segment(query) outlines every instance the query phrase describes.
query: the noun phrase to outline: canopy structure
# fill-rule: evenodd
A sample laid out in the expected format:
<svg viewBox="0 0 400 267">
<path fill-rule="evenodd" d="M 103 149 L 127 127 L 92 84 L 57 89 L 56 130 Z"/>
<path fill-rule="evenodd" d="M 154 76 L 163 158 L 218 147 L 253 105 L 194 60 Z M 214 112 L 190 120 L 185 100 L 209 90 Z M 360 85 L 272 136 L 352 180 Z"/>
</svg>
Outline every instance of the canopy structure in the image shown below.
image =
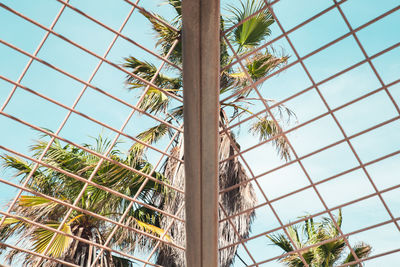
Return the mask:
<svg viewBox="0 0 400 267">
<path fill-rule="evenodd" d="M 400 38 L 398 32 L 400 14 L 398 1 L 330 0 L 323 1 L 265 0 L 201 0 L 137 1 L 125 0 L 77 1 L 73 0 L 21 1 L 1 0 L 0 5 L 0 126 L 0 265 L 22 266 L 261 266 L 317 266 L 322 262 L 328 266 L 395 266 L 400 258 Z"/>
</svg>

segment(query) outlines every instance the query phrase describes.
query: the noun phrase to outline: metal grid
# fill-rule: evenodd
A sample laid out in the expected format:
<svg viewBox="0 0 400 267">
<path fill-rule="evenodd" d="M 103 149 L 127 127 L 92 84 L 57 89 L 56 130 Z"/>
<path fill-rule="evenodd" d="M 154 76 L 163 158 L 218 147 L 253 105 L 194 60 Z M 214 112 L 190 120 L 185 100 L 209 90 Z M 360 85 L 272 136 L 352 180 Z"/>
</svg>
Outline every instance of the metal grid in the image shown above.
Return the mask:
<svg viewBox="0 0 400 267">
<path fill-rule="evenodd" d="M 252 182 L 258 188 L 263 199 L 261 203 L 252 208 L 224 218 L 220 222 L 228 221 L 240 215 L 249 214 L 253 211 L 259 211 L 264 208 L 269 207 L 278 222 L 279 226 L 245 238 L 230 245 L 219 249 L 223 250 L 240 243 L 243 247 L 243 253 L 248 255 L 247 266 L 258 266 L 267 264 L 293 254 L 297 254 L 305 266 L 309 266 L 303 256 L 304 252 L 310 249 L 342 238 L 356 260 L 340 266 L 347 266 L 360 263 L 366 263 L 370 260 L 399 252 L 400 247 L 394 247 L 390 250 L 360 259 L 356 255 L 348 240 L 351 236 L 388 224 L 393 224 L 399 232 L 399 217 L 394 216 L 393 212 L 383 198 L 382 194 L 399 188 L 400 184 L 380 190 L 366 167 L 399 154 L 398 150 L 366 162 L 362 161 L 352 143 L 352 139 L 399 120 L 400 108 L 388 88 L 398 83 L 400 79 L 385 83 L 373 64 L 372 60 L 399 47 L 400 43 L 398 42 L 372 55 L 368 55 L 357 35 L 359 31 L 398 11 L 400 6 L 396 6 L 380 15 L 357 27 L 353 28 L 341 7 L 343 3 L 352 1 L 338 1 L 334 0 L 330 6 L 291 28 L 284 29 L 279 18 L 274 11 L 274 7 L 279 1 L 265 1 L 265 7 L 258 12 L 268 9 L 277 23 L 279 29 L 282 33 L 259 47 L 243 55 L 238 56 L 226 35 L 239 25 L 233 26 L 224 32 L 224 39 L 237 59 L 225 68 L 237 65 L 246 75 L 250 83 L 243 91 L 253 88 L 255 92 L 255 97 L 262 99 L 268 95 L 268 87 L 265 86 L 266 93 L 261 91 L 260 85 L 269 79 L 299 64 L 312 85 L 306 88 L 299 90 L 287 97 L 271 105 L 263 100 L 264 109 L 226 128 L 221 133 L 234 129 L 262 114 L 268 114 L 276 123 L 280 123 L 274 114 L 273 109 L 314 89 L 327 111 L 316 115 L 310 119 L 287 129 L 282 129 L 282 133 L 241 150 L 234 145 L 236 150 L 235 155 L 225 158 L 222 162 L 238 157 L 248 169 L 251 179 L 224 189 L 220 193 L 225 193 Z M 347 133 L 337 118 L 336 112 L 382 91 L 386 94 L 396 111 L 397 115 L 385 121 L 380 121 L 364 130 L 351 134 Z M 346 73 L 359 67 L 366 62 L 380 83 L 380 87 L 370 91 L 337 107 L 332 108 L 321 91 L 320 86 Z M 306 26 L 332 10 L 339 11 L 341 19 L 345 22 L 348 32 L 308 53 L 301 56 L 291 38 L 290 34 Z M 304 61 L 347 38 L 353 38 L 361 51 L 364 59 L 318 81 L 311 74 Z M 344 233 L 339 227 L 333 212 L 345 207 L 374 197 L 378 197 L 390 219 L 350 232 Z M 351 201 L 335 206 L 329 206 L 317 187 L 323 183 L 337 179 L 356 170 L 362 170 L 373 188 L 373 193 L 358 198 L 352 197 Z M 308 158 L 343 143 L 347 144 L 357 161 L 357 166 L 318 181 L 313 181 L 309 171 L 302 162 Z M 290 140 L 289 134 L 325 117 L 331 117 L 339 129 L 342 136 L 340 140 L 318 148 L 307 154 L 299 155 Z M 245 60 L 256 52 L 275 44 L 282 39 L 286 40 L 291 50 L 295 59 L 278 70 L 257 81 L 253 81 L 244 64 Z M 340 232 L 339 236 L 305 247 L 298 247 L 288 233 L 288 227 L 297 225 L 312 218 L 317 218 L 322 215 L 328 216 Z M 282 136 L 290 147 L 293 159 L 278 166 L 270 169 L 265 169 L 262 173 L 255 175 L 250 163 L 245 159 L 244 155 Z M 283 221 L 274 206 L 279 200 L 283 200 L 312 188 L 323 207 L 323 211 L 307 215 L 299 219 L 287 222 Z M 297 164 L 309 183 L 310 184 L 274 198 L 270 198 L 258 181 L 262 178 Z M 255 259 L 254 255 L 257 251 L 248 248 L 246 244 L 259 238 L 282 230 L 295 250 L 290 252 L 268 258 Z M 223 102 L 241 93 L 238 92 L 221 100 Z M 358 118 L 363 121 L 368 118 Z M 298 212 L 298 216 L 304 215 Z"/>
<path fill-rule="evenodd" d="M 149 180 L 153 181 L 169 188 L 177 193 L 184 193 L 182 189 L 176 188 L 151 176 L 167 156 L 183 162 L 169 154 L 173 138 L 165 148 L 160 149 L 138 139 L 123 131 L 135 113 L 139 113 L 150 119 L 163 123 L 175 131 L 174 137 L 184 132 L 181 125 L 176 126 L 171 124 L 160 117 L 150 114 L 139 108 L 139 106 L 150 87 L 155 88 L 177 101 L 182 102 L 182 97 L 164 90 L 152 83 L 162 69 L 167 65 L 180 71 L 182 69 L 168 60 L 170 54 L 175 48 L 177 40 L 173 45 L 165 58 L 152 51 L 121 33 L 136 10 L 147 12 L 143 7 L 139 6 L 139 2 L 126 1 L 130 7 L 130 11 L 117 31 L 72 5 L 67 1 L 59 1 L 61 7 L 49 28 L 44 25 L 8 6 L 0 2 L 0 7 L 30 23 L 42 29 L 46 32 L 33 54 L 29 53 L 6 41 L 0 40 L 2 44 L 28 57 L 29 60 L 16 82 L 0 74 L 1 79 L 12 84 L 13 88 L 4 102 L 0 110 L 1 115 L 22 124 L 51 137 L 45 149 L 37 159 L 9 148 L 4 143 L 0 147 L 4 152 L 18 156 L 35 164 L 24 183 L 19 185 L 2 178 L 0 181 L 5 184 L 20 189 L 6 211 L 1 211 L 1 224 L 8 218 L 15 218 L 38 227 L 63 235 L 88 244 L 100 250 L 91 266 L 98 266 L 100 255 L 106 250 L 144 264 L 154 265 L 150 260 L 160 243 L 166 243 L 179 249 L 185 249 L 168 241 L 165 237 L 168 231 L 168 227 L 164 234 L 159 237 L 142 230 L 124 224 L 125 218 L 134 205 L 146 207 L 176 220 L 183 221 L 176 215 L 167 213 L 138 199 L 141 192 Z M 24 90 L 56 105 L 68 111 L 64 119 L 54 133 L 31 123 L 15 117 L 7 113 L 5 109 L 15 94 L 16 90 Z M 82 84 L 82 89 L 71 107 L 57 101 L 23 85 L 22 81 L 34 61 L 39 62 L 52 69 Z M 66 9 L 69 9 L 97 24 L 113 34 L 114 36 L 103 55 L 99 55 L 62 35 L 53 29 Z M 38 55 L 51 34 L 98 59 L 98 63 L 87 81 L 76 76 L 41 59 Z M 87 147 L 75 143 L 59 135 L 65 125 L 70 118 L 71 114 L 75 114 L 104 127 L 116 134 L 110 146 L 104 154 L 99 153 Z M 84 178 L 51 165 L 42 160 L 56 139 L 63 141 L 91 154 L 99 160 L 92 173 L 88 179 Z M 84 183 L 83 187 L 78 196 L 72 203 L 43 194 L 26 187 L 34 172 L 41 166 L 45 166 Z M 150 82 L 131 73 L 116 63 L 106 59 L 118 38 L 122 38 L 147 53 L 161 60 L 156 72 Z M 30 193 L 63 205 L 68 208 L 63 220 L 59 227 L 55 229 L 12 213 L 11 212 L 22 193 Z M 135 105 L 131 104 L 107 91 L 97 87 L 91 83 L 103 64 L 107 64 L 127 75 L 132 76 L 148 85 Z M 83 95 L 88 90 L 94 90 L 128 107 L 131 111 L 122 124 L 118 129 L 79 111 L 76 108 Z M 152 150 L 159 152 L 161 156 L 150 173 L 145 173 L 115 160 L 111 157 L 110 152 L 119 140 L 120 136 L 124 136 L 134 143 L 139 143 Z M 121 193 L 112 189 L 100 185 L 92 181 L 100 167 L 105 161 L 115 164 L 127 170 L 141 175 L 145 180 L 133 197 Z M 126 200 L 130 203 L 118 221 L 106 217 L 78 207 L 80 201 L 88 185 L 93 186 Z M 61 231 L 62 226 L 67 222 L 69 216 L 73 210 L 78 211 L 93 217 L 107 222 L 113 225 L 113 229 L 103 244 L 78 237 Z M 114 249 L 110 242 L 118 227 L 125 228 L 138 234 L 153 239 L 157 242 L 152 252 L 144 258 Z M 1 243 L 1 245 L 18 250 L 41 258 L 35 265 L 39 267 L 44 259 L 70 266 L 79 266 L 72 263 L 50 257 L 46 255 L 56 236 L 54 235 L 44 251 L 40 254 L 11 244 Z M 166 22 L 148 12 L 148 15 L 163 23 L 173 30 L 178 31 Z"/>
<path fill-rule="evenodd" d="M 162 58 L 154 52 L 121 33 L 135 11 L 143 9 L 138 1 L 134 3 L 126 0 L 131 9 L 117 31 L 97 19 L 90 16 L 67 1 L 57 0 L 62 6 L 49 28 L 1 2 L 1 8 L 44 30 L 45 34 L 34 52 L 30 53 L 11 43 L 1 40 L 1 44 L 30 58 L 16 81 L 0 74 L 1 79 L 13 85 L 12 89 L 0 109 L 0 115 L 51 137 L 49 144 L 39 158 L 35 158 L 10 148 L 1 142 L 0 148 L 6 153 L 10 153 L 35 163 L 34 168 L 22 185 L 0 177 L 0 182 L 19 190 L 12 203 L 5 211 L 0 211 L 2 224 L 6 218 L 17 218 L 33 225 L 65 235 L 98 248 L 102 252 L 106 250 L 148 265 L 155 265 L 151 260 L 159 245 L 163 243 L 184 250 L 184 248 L 167 241 L 164 236 L 158 237 L 123 224 L 128 211 L 135 204 L 144 206 L 181 222 L 180 214 L 170 214 L 138 200 L 138 196 L 145 183 L 134 197 L 129 197 L 110 188 L 101 186 L 91 181 L 103 162 L 111 162 L 121 167 L 146 177 L 146 181 L 151 180 L 183 194 L 183 190 L 160 181 L 131 167 L 113 160 L 108 154 L 122 135 L 132 142 L 138 142 L 161 154 L 154 167 L 154 172 L 167 156 L 182 162 L 181 158 L 176 158 L 169 153 L 172 141 L 166 147 L 161 149 L 143 142 L 123 130 L 136 113 L 165 124 L 175 131 L 175 136 L 183 133 L 183 128 L 169 123 L 162 118 L 145 112 L 138 107 L 143 99 L 145 92 L 151 87 L 157 88 L 180 103 L 182 98 L 154 85 L 153 82 L 159 72 L 167 65 L 180 71 L 180 67 L 169 61 L 168 57 Z M 318 95 L 326 110 L 305 121 L 286 129 L 282 125 L 282 133 L 262 142 L 240 149 L 231 138 L 231 144 L 236 150 L 234 155 L 225 159 L 220 163 L 236 158 L 242 162 L 250 175 L 251 179 L 221 190 L 221 195 L 249 183 L 253 183 L 262 197 L 255 207 L 228 216 L 222 205 L 220 207 L 224 215 L 220 222 L 228 221 L 237 235 L 239 235 L 232 219 L 238 216 L 269 207 L 279 226 L 243 238 L 239 237 L 239 241 L 220 248 L 221 251 L 230 247 L 239 245 L 242 249 L 240 253 L 249 256 L 249 266 L 266 265 L 289 254 L 283 254 L 267 258 L 256 258 L 248 243 L 275 232 L 283 231 L 289 237 L 286 227 L 298 224 L 308 219 L 326 215 L 338 226 L 334 211 L 377 196 L 390 219 L 349 232 L 341 231 L 338 237 L 313 245 L 317 246 L 338 239 L 343 239 L 356 260 L 343 266 L 364 262 L 400 252 L 400 247 L 394 247 L 389 250 L 361 259 L 357 257 L 348 240 L 353 236 L 386 225 L 393 225 L 400 232 L 399 219 L 382 196 L 385 192 L 392 192 L 400 187 L 400 183 L 383 189 L 377 187 L 375 177 L 368 172 L 368 167 L 399 154 L 399 149 L 370 160 L 362 160 L 352 142 L 356 138 L 393 123 L 397 123 L 400 116 L 400 109 L 389 89 L 400 82 L 399 78 L 386 84 L 375 66 L 373 60 L 392 51 L 397 51 L 400 41 L 373 54 L 368 54 L 358 36 L 360 31 L 399 11 L 398 5 L 363 24 L 357 27 L 352 26 L 342 9 L 342 5 L 352 0 L 333 1 L 330 6 L 289 29 L 284 28 L 279 17 L 274 13 L 276 4 L 286 0 L 276 0 L 271 2 L 265 1 L 265 7 L 258 12 L 269 10 L 273 16 L 281 34 L 257 48 L 243 55 L 237 54 L 226 35 L 240 25 L 234 25 L 224 32 L 222 36 L 235 59 L 228 67 L 235 66 L 242 70 L 250 84 L 245 90 L 252 88 L 259 100 L 269 93 L 260 89 L 263 82 L 293 68 L 300 66 L 312 85 L 298 90 L 273 104 L 263 101 L 261 110 L 239 122 L 230 125 L 221 132 L 233 131 L 259 115 L 268 114 L 276 123 L 280 123 L 272 111 L 280 105 L 285 104 L 312 91 Z M 162 60 L 151 82 L 135 77 L 148 85 L 145 91 L 134 106 L 116 95 L 93 85 L 92 81 L 102 65 L 107 64 L 126 75 L 132 74 L 107 58 L 118 38 L 123 39 L 147 53 Z M 69 208 L 63 219 L 64 224 L 72 210 L 78 211 L 113 224 L 114 228 L 103 245 L 62 232 L 60 228 L 54 229 L 40 223 L 19 217 L 11 212 L 16 202 L 23 192 L 43 197 Z M 54 133 L 7 113 L 6 108 L 18 90 L 24 90 L 69 111 Z M 81 84 L 82 88 L 73 105 L 68 106 L 24 85 L 23 79 L 35 60 Z M 114 36 L 105 53 L 101 56 L 53 30 L 66 8 L 95 23 L 109 32 Z M 390 119 L 380 121 L 365 129 L 351 134 L 347 132 L 337 117 L 337 112 L 384 91 L 398 114 Z M 96 58 L 98 62 L 88 79 L 84 80 L 42 59 L 38 55 L 48 38 L 53 35 Z M 333 108 L 320 89 L 323 85 L 359 67 L 367 64 L 379 82 L 380 86 L 339 106 Z M 336 10 L 345 23 L 348 31 L 339 37 L 304 55 L 300 55 L 291 35 L 329 12 Z M 322 79 L 316 79 L 311 73 L 305 61 L 328 49 L 343 40 L 353 38 L 364 58 L 360 61 Z M 99 160 L 89 180 L 48 164 L 42 160 L 47 151 L 56 139 L 63 141 L 96 156 Z M 36 192 L 26 187 L 32 175 L 39 166 L 45 166 L 84 183 L 78 198 L 71 203 Z M 101 154 L 60 135 L 72 114 L 80 116 L 115 133 L 115 137 L 106 153 Z M 114 100 L 129 108 L 130 112 L 120 128 L 116 128 L 75 109 L 84 94 L 87 90 L 94 90 L 105 96 Z M 357 170 L 361 170 L 372 187 L 374 192 L 335 206 L 328 205 L 318 186 L 337 179 Z M 314 180 L 304 161 L 340 144 L 347 144 L 357 161 L 358 165 L 317 181 Z M 286 41 L 294 59 L 285 66 L 257 81 L 252 80 L 243 62 L 258 51 L 282 41 Z M 331 118 L 340 131 L 341 139 L 315 149 L 308 153 L 298 153 L 291 141 L 290 135 L 300 129 L 327 117 Z M 76 206 L 88 185 L 94 186 L 131 202 L 118 222 Z M 255 170 L 245 155 L 281 137 L 288 143 L 293 159 L 280 165 L 259 171 Z M 260 183 L 262 178 L 296 164 L 308 181 L 307 185 L 272 199 Z M 283 219 L 274 205 L 278 202 L 311 189 L 324 209 L 300 219 L 288 222 Z M 110 241 L 118 227 L 126 228 L 137 233 L 154 239 L 158 242 L 151 253 L 144 258 L 114 249 Z M 0 244 L 29 254 L 70 266 L 78 266 L 45 255 L 49 247 L 41 254 L 10 244 Z M 305 266 L 308 266 L 301 254 L 311 247 L 299 247 L 291 240 L 292 245 L 295 249 L 291 254 L 298 254 Z M 231 95 L 220 102 L 224 102 L 236 95 Z M 174 27 L 162 21 L 168 27 L 176 31 Z M 183 205 L 177 212 L 181 212 Z"/>
</svg>

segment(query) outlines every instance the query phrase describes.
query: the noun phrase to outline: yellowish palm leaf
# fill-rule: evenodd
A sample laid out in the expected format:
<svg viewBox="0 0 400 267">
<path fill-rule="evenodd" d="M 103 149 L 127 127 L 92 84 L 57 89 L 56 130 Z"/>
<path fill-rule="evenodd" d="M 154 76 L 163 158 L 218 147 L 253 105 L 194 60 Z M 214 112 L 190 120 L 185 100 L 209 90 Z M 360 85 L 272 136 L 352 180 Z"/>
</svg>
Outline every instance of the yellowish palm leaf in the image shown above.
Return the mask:
<svg viewBox="0 0 400 267">
<path fill-rule="evenodd" d="M 137 220 L 136 221 L 138 225 L 141 229 L 142 230 L 149 233 L 156 235 L 160 237 L 164 235 L 165 232 L 166 231 L 158 227 L 141 221 Z M 166 234 L 164 237 L 167 241 L 171 241 L 171 240 L 170 236 Z"/>
</svg>

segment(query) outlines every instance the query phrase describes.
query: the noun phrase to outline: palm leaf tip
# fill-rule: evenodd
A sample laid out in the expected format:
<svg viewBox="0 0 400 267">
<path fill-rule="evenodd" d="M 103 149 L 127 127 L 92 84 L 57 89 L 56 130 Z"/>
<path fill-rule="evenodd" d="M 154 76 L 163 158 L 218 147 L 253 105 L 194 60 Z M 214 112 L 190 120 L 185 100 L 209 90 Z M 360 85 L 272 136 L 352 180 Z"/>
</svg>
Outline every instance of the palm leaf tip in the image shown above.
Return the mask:
<svg viewBox="0 0 400 267">
<path fill-rule="evenodd" d="M 146 17 L 151 24 L 154 31 L 157 39 L 156 47 L 161 47 L 162 52 L 162 56 L 166 56 L 169 52 L 176 40 L 180 40 L 180 30 L 179 32 L 180 24 L 180 15 L 177 16 L 174 23 L 178 28 L 178 32 L 161 21 L 168 21 L 159 15 L 154 13 L 149 13 L 144 11 L 140 11 L 141 14 Z M 169 59 L 176 64 L 182 64 L 182 56 L 181 43 L 179 42 L 176 46 L 174 50 L 171 54 Z M 180 5 L 179 1 L 172 1 L 174 7 L 177 12 L 180 12 Z"/>
<path fill-rule="evenodd" d="M 283 249 L 285 252 L 289 252 L 293 251 L 293 248 L 289 240 L 282 234 L 277 234 L 275 235 L 266 235 L 266 237 L 270 239 L 274 245 L 276 245 Z"/>
<path fill-rule="evenodd" d="M 357 244 L 352 248 L 355 253 L 359 259 L 362 259 L 367 257 L 371 254 L 372 250 L 372 247 L 365 243 L 361 242 Z M 350 252 L 346 258 L 343 263 L 349 263 L 355 261 L 354 255 Z M 353 264 L 349 266 L 352 267 L 356 267 L 359 265 L 357 264 Z"/>
<path fill-rule="evenodd" d="M 0 231 L 1 229 L 13 224 L 21 222 L 19 221 L 21 220 L 14 218 L 9 217 L 5 218 L 3 223 L 0 228 Z M 2 218 L 3 217 L 0 217 L 0 221 Z"/>
<path fill-rule="evenodd" d="M 150 145 L 158 141 L 167 134 L 171 134 L 171 130 L 170 127 L 163 123 L 160 124 L 155 126 L 148 129 L 136 136 L 137 139 L 143 142 L 143 143 L 137 142 L 131 147 L 130 152 L 131 150 L 132 159 L 138 159 L 142 157 L 145 150 L 146 150 L 147 146 L 142 143 L 149 144 Z"/>
<path fill-rule="evenodd" d="M 139 227 L 140 228 L 144 231 L 155 235 L 159 237 L 164 237 L 167 241 L 171 241 L 171 239 L 169 235 L 165 234 L 165 230 L 158 227 L 154 225 L 143 222 L 139 220 L 136 220 L 137 223 Z"/>
<path fill-rule="evenodd" d="M 180 15 L 181 17 L 182 8 L 182 4 L 181 0 L 168 0 L 168 3 L 172 6 L 173 6 L 179 17 Z"/>
<path fill-rule="evenodd" d="M 129 57 L 124 58 L 124 63 L 121 65 L 125 68 L 129 69 L 130 71 L 133 75 L 127 75 L 126 79 L 126 83 L 130 86 L 130 89 L 139 88 L 145 86 L 145 84 L 134 76 L 137 76 L 145 80 L 150 81 L 151 79 L 157 71 L 157 69 L 154 65 L 154 64 L 144 61 L 142 61 L 133 56 L 129 56 Z"/>
<path fill-rule="evenodd" d="M 260 141 L 265 141 L 274 138 L 272 141 L 274 145 L 277 149 L 280 157 L 288 162 L 291 158 L 290 147 L 287 141 L 283 135 L 282 129 L 276 121 L 270 119 L 267 116 L 260 118 L 250 127 L 249 132 L 254 135 L 258 136 Z"/>
</svg>

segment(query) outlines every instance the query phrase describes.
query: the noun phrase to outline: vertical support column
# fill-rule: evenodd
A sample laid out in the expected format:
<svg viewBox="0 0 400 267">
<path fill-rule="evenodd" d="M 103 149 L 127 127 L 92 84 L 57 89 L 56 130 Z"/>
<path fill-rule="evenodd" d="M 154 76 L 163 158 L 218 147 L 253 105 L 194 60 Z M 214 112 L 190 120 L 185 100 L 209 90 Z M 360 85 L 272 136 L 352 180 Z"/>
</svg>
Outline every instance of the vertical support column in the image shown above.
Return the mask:
<svg viewBox="0 0 400 267">
<path fill-rule="evenodd" d="M 183 73 L 184 95 L 184 136 L 185 174 L 186 236 L 186 254 L 187 266 L 194 267 L 213 267 L 218 265 L 218 178 L 219 106 L 220 40 L 220 0 L 183 0 L 182 6 L 183 26 Z"/>
</svg>

